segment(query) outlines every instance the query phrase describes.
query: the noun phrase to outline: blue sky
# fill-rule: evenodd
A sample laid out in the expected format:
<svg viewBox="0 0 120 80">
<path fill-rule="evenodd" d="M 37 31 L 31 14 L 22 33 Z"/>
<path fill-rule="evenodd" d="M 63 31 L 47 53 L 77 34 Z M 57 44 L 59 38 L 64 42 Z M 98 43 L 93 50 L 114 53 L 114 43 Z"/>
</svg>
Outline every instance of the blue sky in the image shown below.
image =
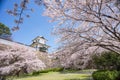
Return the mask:
<svg viewBox="0 0 120 80">
<path fill-rule="evenodd" d="M 30 18 L 24 18 L 24 23 L 20 25 L 20 30 L 13 32 L 12 33 L 12 37 L 14 41 L 19 42 L 24 44 L 29 45 L 31 44 L 33 39 L 38 36 L 43 36 L 48 40 L 47 44 L 52 47 L 49 48 L 49 52 L 55 51 L 54 50 L 57 46 L 57 44 L 55 42 L 55 36 L 51 35 L 51 33 L 53 29 L 53 28 L 55 25 L 55 23 L 49 23 L 49 19 L 50 20 L 48 17 L 44 16 L 42 16 L 42 14 L 44 10 L 43 6 L 40 6 L 36 5 L 32 2 L 28 5 L 30 8 L 34 8 L 34 12 L 26 11 L 25 14 L 27 14 L 27 12 L 30 16 Z M 10 15 L 9 16 L 6 12 L 7 9 L 12 9 L 13 7 L 13 5 L 16 1 L 18 3 L 21 1 L 19 0 L 0 0 L 1 1 L 3 1 L 2 3 L 0 2 L 0 22 L 1 22 L 10 28 L 13 28 L 11 27 L 16 26 L 16 23 L 15 25 L 14 20 L 16 17 L 14 17 Z M 33 1 L 35 0 L 31 0 Z"/>
</svg>

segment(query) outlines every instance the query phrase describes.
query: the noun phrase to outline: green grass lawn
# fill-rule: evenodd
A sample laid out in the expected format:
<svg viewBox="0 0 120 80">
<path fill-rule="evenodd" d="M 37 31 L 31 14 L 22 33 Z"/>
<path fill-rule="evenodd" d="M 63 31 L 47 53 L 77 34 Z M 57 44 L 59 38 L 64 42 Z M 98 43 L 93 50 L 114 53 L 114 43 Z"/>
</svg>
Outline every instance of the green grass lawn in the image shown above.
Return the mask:
<svg viewBox="0 0 120 80">
<path fill-rule="evenodd" d="M 23 78 L 18 78 L 14 80 L 89 80 L 90 76 L 90 74 L 84 73 L 80 74 L 82 73 L 66 73 L 54 72 L 50 72 L 48 73 L 41 73 L 40 75 L 34 76 L 25 77 Z"/>
</svg>

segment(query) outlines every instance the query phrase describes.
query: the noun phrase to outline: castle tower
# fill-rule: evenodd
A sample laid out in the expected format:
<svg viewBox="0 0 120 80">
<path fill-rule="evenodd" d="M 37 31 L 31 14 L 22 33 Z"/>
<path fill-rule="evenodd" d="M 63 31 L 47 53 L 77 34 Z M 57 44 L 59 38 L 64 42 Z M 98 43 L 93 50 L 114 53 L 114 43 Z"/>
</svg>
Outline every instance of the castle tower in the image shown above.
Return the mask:
<svg viewBox="0 0 120 80">
<path fill-rule="evenodd" d="M 32 40 L 31 48 L 32 47 L 36 48 L 37 51 L 47 52 L 47 51 L 50 46 L 46 45 L 46 41 L 48 41 L 42 36 L 37 36 L 36 38 Z"/>
</svg>

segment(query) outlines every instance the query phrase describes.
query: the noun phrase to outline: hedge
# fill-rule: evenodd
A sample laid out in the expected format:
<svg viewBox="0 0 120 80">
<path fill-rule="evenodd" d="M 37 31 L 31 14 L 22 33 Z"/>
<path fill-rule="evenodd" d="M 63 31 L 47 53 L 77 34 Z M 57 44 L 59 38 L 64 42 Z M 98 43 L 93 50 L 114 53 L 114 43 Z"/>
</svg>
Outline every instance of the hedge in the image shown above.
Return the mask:
<svg viewBox="0 0 120 80">
<path fill-rule="evenodd" d="M 118 80 L 118 79 L 120 75 L 118 71 L 114 70 L 115 71 L 104 70 L 101 70 L 93 72 L 92 76 L 94 80 Z"/>
</svg>

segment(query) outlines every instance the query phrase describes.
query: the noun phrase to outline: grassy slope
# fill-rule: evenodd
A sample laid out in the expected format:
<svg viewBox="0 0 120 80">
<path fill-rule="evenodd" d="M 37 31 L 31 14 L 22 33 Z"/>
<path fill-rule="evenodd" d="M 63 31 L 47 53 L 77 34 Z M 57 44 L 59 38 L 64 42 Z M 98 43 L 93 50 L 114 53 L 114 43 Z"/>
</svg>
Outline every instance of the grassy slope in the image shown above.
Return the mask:
<svg viewBox="0 0 120 80">
<path fill-rule="evenodd" d="M 19 80 L 88 80 L 85 78 L 89 78 L 91 76 L 89 74 L 85 74 L 73 73 L 64 73 L 54 72 L 51 72 L 47 73 L 42 73 L 41 75 L 29 77 L 16 79 Z"/>
</svg>

